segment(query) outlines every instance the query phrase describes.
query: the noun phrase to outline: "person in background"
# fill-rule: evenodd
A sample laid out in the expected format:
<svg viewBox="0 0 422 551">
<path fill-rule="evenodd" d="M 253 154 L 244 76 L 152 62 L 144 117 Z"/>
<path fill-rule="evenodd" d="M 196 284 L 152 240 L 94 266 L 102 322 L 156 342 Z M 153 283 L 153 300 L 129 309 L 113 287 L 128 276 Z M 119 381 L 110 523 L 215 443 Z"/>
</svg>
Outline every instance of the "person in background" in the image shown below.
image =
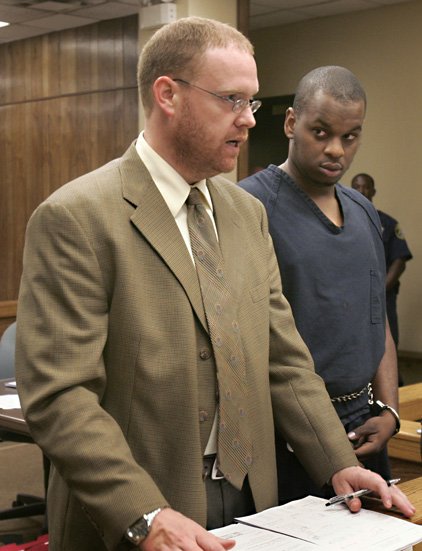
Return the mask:
<svg viewBox="0 0 422 551">
<path fill-rule="evenodd" d="M 381 227 L 375 208 L 357 192 L 341 185 L 339 181 L 348 169 L 359 147 L 366 109 L 366 95 L 356 76 L 346 68 L 337 66 L 323 66 L 310 71 L 299 82 L 292 107 L 287 109 L 284 128 L 289 141 L 288 158 L 279 166 L 272 165 L 240 182 L 240 186 L 262 201 L 267 211 L 269 226 L 279 264 L 284 294 L 290 303 L 299 332 L 310 350 L 317 371 L 324 380 L 332 402 L 355 449 L 357 457 L 368 467 L 389 479 L 390 472 L 386 446 L 389 438 L 399 430 L 397 370 L 395 348 L 386 317 L 385 298 L 385 266 Z M 278 438 L 280 501 L 294 499 L 308 494 L 325 495 L 310 479 L 298 460 L 295 448 L 288 440 Z"/>
<path fill-rule="evenodd" d="M 391 332 L 397 349 L 399 341 L 399 329 L 397 311 L 397 297 L 399 290 L 400 284 L 399 280 L 406 267 L 406 262 L 412 259 L 412 255 L 397 220 L 382 211 L 378 210 L 382 228 L 382 236 L 384 247 L 387 273 L 386 278 L 386 300 L 387 314 Z M 375 183 L 373 177 L 365 173 L 358 173 L 352 179 L 351 184 L 352 188 L 357 190 L 371 202 L 376 192 Z"/>
<path fill-rule="evenodd" d="M 234 28 L 212 20 L 192 17 L 178 20 L 159 29 L 142 49 L 138 67 L 138 82 L 146 119 L 144 131 L 120 158 L 60 188 L 35 210 L 28 225 L 18 306 L 16 372 L 19 395 L 32 436 L 53 463 L 47 498 L 51 550 L 92 551 L 137 548 L 147 551 L 186 549 L 222 551 L 235 545 L 206 531 L 231 523 L 236 516 L 277 505 L 277 493 L 274 427 L 287 438 L 318 484 L 331 483 L 338 494 L 367 487 L 377 491 L 387 508 L 394 504 L 410 517 L 415 509 L 397 487 L 391 488 L 375 473 L 361 468 L 306 348 L 295 327 L 290 308 L 283 297 L 276 258 L 269 238 L 265 210 L 258 201 L 218 174 L 234 170 L 241 147 L 255 123 L 254 113 L 261 103 L 253 98 L 259 89 L 252 44 Z M 219 285 L 224 300 L 208 308 L 208 299 Z M 347 503 L 354 512 L 361 508 L 359 498 Z M 206 268 L 213 284 L 202 279 Z M 208 242 L 198 238 L 206 229 Z"/>
</svg>

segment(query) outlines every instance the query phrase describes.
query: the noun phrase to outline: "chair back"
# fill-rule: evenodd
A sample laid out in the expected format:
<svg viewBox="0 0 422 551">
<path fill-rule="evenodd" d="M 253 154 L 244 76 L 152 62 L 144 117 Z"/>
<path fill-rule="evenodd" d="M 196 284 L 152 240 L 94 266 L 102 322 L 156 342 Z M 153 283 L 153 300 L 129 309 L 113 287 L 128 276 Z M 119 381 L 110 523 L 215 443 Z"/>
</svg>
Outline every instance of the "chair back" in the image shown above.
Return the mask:
<svg viewBox="0 0 422 551">
<path fill-rule="evenodd" d="M 16 322 L 14 322 L 5 330 L 0 340 L 0 379 L 13 378 L 15 377 L 15 353 L 16 331 Z"/>
</svg>

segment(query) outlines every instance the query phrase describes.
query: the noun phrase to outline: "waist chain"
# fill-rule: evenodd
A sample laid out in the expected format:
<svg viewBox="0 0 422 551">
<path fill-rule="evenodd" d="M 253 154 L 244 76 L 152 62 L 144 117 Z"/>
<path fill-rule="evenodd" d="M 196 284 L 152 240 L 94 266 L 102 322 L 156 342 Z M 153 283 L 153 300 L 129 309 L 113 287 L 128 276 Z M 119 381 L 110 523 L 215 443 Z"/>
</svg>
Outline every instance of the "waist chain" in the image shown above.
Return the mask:
<svg viewBox="0 0 422 551">
<path fill-rule="evenodd" d="M 359 391 L 331 398 L 331 402 L 336 403 L 347 402 L 358 398 L 366 392 L 368 393 L 368 402 L 371 403 L 373 402 L 373 397 L 372 386 L 370 382 Z"/>
</svg>

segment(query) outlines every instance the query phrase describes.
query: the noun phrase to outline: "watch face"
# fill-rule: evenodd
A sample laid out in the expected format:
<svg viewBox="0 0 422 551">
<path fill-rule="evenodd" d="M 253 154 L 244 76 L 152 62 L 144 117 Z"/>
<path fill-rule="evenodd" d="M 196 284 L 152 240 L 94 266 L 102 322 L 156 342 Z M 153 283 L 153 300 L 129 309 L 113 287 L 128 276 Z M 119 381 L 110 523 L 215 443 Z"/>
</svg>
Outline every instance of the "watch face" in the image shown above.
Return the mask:
<svg viewBox="0 0 422 551">
<path fill-rule="evenodd" d="M 148 534 L 149 528 L 146 519 L 142 517 L 133 525 L 127 530 L 126 534 L 126 538 L 130 541 L 135 544 L 139 544 Z"/>
<path fill-rule="evenodd" d="M 137 545 L 145 539 L 149 532 L 152 523 L 156 515 L 163 509 L 158 508 L 153 511 L 144 515 L 130 527 L 126 530 L 125 538 L 136 545 Z"/>
</svg>

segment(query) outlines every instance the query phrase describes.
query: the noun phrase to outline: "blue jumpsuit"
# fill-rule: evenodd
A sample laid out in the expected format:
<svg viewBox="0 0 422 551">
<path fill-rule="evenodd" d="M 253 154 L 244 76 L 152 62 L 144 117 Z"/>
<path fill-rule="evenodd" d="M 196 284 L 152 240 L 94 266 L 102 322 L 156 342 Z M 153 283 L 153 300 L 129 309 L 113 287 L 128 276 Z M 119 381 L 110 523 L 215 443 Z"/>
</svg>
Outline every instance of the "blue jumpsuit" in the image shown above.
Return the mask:
<svg viewBox="0 0 422 551">
<path fill-rule="evenodd" d="M 298 329 L 313 356 L 316 371 L 321 375 L 332 398 L 362 390 L 374 377 L 385 350 L 385 324 L 386 314 L 385 291 L 385 264 L 380 222 L 374 206 L 358 192 L 337 183 L 335 191 L 343 215 L 344 225 L 339 227 L 332 223 L 306 193 L 302 191 L 286 173 L 273 164 L 240 182 L 240 186 L 261 200 L 267 210 L 270 231 L 279 263 L 284 293 L 290 303 Z M 315 487 L 293 454 L 287 450 L 286 443 L 278 441 L 279 465 L 279 494 L 282 502 L 309 494 L 327 495 Z M 363 423 L 370 415 L 367 392 L 363 392 L 358 399 L 333 404 L 347 432 Z M 376 458 L 366 465 L 384 476 L 389 476 L 388 461 L 384 452 L 381 458 Z"/>
</svg>

